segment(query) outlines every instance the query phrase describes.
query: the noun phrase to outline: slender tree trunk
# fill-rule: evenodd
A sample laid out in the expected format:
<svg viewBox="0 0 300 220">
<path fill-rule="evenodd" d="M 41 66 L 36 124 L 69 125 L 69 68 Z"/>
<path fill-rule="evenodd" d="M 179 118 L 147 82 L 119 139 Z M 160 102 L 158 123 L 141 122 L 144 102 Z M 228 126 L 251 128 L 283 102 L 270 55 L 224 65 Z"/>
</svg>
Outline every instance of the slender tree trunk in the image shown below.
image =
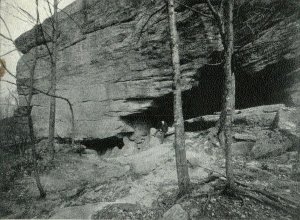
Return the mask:
<svg viewBox="0 0 300 220">
<path fill-rule="evenodd" d="M 185 141 L 184 124 L 182 108 L 181 82 L 180 63 L 178 43 L 179 43 L 179 38 L 176 25 L 176 17 L 174 7 L 174 0 L 168 0 L 168 5 L 169 21 L 171 41 L 172 60 L 174 75 L 174 108 L 175 142 L 175 147 L 176 161 L 178 180 L 179 189 L 180 193 L 185 193 L 189 190 L 190 182 L 186 157 L 185 145 Z"/>
<path fill-rule="evenodd" d="M 27 110 L 30 112 L 27 113 L 29 130 L 29 134 L 32 145 L 32 157 L 33 161 L 34 177 L 40 194 L 41 199 L 46 197 L 46 192 L 43 187 L 41 183 L 40 177 L 38 169 L 37 158 L 36 148 L 35 146 L 36 142 L 33 129 L 33 124 L 31 116 L 30 111 L 31 110 Z M 30 109 L 30 105 L 29 108 Z"/>
<path fill-rule="evenodd" d="M 34 176 L 40 195 L 41 199 L 46 197 L 46 193 L 41 183 L 39 174 L 37 161 L 36 146 L 36 141 L 34 133 L 33 124 L 31 114 L 31 105 L 33 93 L 34 79 L 34 74 L 37 62 L 37 58 L 38 50 L 36 46 L 34 56 L 34 62 L 30 71 L 29 91 L 28 95 L 27 106 L 27 117 L 29 129 L 29 133 L 30 141 L 32 145 L 32 156 L 33 162 Z M 38 19 L 39 15 L 38 10 L 38 0 L 36 0 L 37 21 L 37 25 L 38 23 Z M 37 41 L 38 36 L 38 32 L 36 30 L 35 37 Z"/>
<path fill-rule="evenodd" d="M 220 144 L 224 147 L 225 151 L 226 167 L 226 171 L 227 183 L 229 188 L 234 188 L 234 179 L 232 163 L 232 152 L 231 148 L 232 142 L 232 125 L 233 117 L 235 106 L 235 77 L 232 68 L 233 42 L 234 38 L 233 27 L 233 10 L 234 0 L 229 0 L 225 2 L 224 10 L 225 30 L 225 40 L 224 44 L 225 54 L 225 62 L 224 67 L 225 81 L 223 99 L 223 105 L 220 118 L 219 136 Z"/>
<path fill-rule="evenodd" d="M 51 77 L 50 81 L 51 85 L 50 94 L 53 95 L 50 99 L 50 105 L 49 126 L 49 130 L 48 145 L 51 150 L 52 155 L 52 160 L 54 159 L 55 151 L 54 144 L 55 132 L 55 128 L 56 108 L 56 100 L 54 96 L 55 96 L 56 92 L 56 72 L 57 66 L 56 68 L 57 62 L 57 48 L 58 28 L 58 16 L 57 12 L 58 8 L 58 0 L 54 0 L 54 5 L 53 26 L 53 36 L 52 34 L 53 40 L 52 55 L 50 55 L 51 61 Z"/>
<path fill-rule="evenodd" d="M 71 134 L 71 145 L 74 146 L 75 144 L 75 122 L 74 113 L 72 105 L 68 99 L 67 101 L 70 109 L 71 115 L 71 127 L 72 125 L 71 131 L 72 129 Z"/>
</svg>

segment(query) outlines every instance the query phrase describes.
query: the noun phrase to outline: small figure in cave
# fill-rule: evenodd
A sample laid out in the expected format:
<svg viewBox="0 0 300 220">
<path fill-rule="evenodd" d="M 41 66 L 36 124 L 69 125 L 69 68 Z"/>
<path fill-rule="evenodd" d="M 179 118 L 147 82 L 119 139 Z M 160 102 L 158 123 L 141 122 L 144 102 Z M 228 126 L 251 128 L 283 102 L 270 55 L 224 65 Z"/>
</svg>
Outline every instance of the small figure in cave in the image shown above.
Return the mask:
<svg viewBox="0 0 300 220">
<path fill-rule="evenodd" d="M 159 124 L 158 129 L 155 134 L 155 135 L 159 132 L 160 143 L 163 144 L 165 137 L 166 134 L 168 130 L 168 125 L 165 121 L 161 121 Z"/>
</svg>

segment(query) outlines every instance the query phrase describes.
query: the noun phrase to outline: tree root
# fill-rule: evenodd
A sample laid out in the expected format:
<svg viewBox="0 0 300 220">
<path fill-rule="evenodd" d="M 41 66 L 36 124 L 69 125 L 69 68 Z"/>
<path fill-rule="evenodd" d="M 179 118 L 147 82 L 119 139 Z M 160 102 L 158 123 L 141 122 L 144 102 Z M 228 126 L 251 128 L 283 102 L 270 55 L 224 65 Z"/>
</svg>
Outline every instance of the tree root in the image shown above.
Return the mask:
<svg viewBox="0 0 300 220">
<path fill-rule="evenodd" d="M 300 204 L 293 201 L 287 198 L 274 193 L 270 192 L 266 190 L 261 190 L 254 186 L 239 182 L 240 181 L 235 181 L 235 186 L 232 188 L 228 188 L 227 184 L 223 192 L 227 195 L 234 196 L 237 198 L 241 199 L 242 203 L 243 204 L 244 204 L 244 200 L 243 200 L 242 196 L 255 200 L 263 204 L 264 204 L 268 205 L 277 209 L 280 209 L 285 212 L 294 216 L 298 216 L 300 213 Z"/>
<path fill-rule="evenodd" d="M 280 209 L 287 213 L 292 215 L 295 216 L 299 214 L 299 211 L 300 207 L 297 207 L 288 203 L 284 203 L 277 199 L 271 199 L 261 194 L 256 194 L 248 190 L 237 188 L 237 193 L 239 193 L 239 194 L 247 197 L 257 201 L 263 204 L 266 204 L 272 207 Z"/>
<path fill-rule="evenodd" d="M 272 192 L 268 191 L 264 189 L 260 189 L 255 186 L 244 183 L 243 182 L 235 181 L 234 187 L 229 187 L 226 183 L 226 178 L 223 176 L 211 174 L 211 175 L 196 185 L 204 185 L 217 180 L 221 182 L 219 189 L 218 189 L 213 192 L 207 192 L 195 195 L 193 195 L 190 193 L 185 195 L 177 200 L 178 203 L 185 199 L 189 197 L 193 198 L 208 197 L 202 209 L 204 214 L 212 197 L 220 194 L 236 198 L 240 200 L 242 207 L 245 203 L 243 197 L 247 197 L 251 199 L 274 208 L 279 209 L 293 216 L 300 216 L 300 203 L 295 202 L 290 199 Z"/>
</svg>

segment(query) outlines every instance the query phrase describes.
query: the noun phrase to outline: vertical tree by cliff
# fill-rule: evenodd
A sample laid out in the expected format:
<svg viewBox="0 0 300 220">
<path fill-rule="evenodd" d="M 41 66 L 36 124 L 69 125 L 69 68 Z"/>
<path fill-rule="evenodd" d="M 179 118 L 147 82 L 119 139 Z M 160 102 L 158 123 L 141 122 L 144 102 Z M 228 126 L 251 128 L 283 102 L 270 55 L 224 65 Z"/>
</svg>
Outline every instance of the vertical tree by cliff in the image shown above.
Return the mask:
<svg viewBox="0 0 300 220">
<path fill-rule="evenodd" d="M 219 123 L 218 136 L 221 146 L 225 149 L 226 169 L 227 186 L 232 189 L 234 185 L 234 178 L 232 164 L 232 152 L 231 148 L 232 142 L 232 124 L 235 105 L 235 76 L 232 70 L 233 43 L 234 39 L 233 26 L 233 14 L 234 0 L 229 0 L 225 1 L 223 6 L 223 0 L 220 5 L 221 11 L 223 8 L 223 19 L 220 13 L 212 4 L 210 0 L 207 0 L 207 3 L 217 23 L 221 37 L 222 42 L 224 49 L 224 72 L 225 76 L 224 91 L 222 101 L 222 108 Z"/>
<path fill-rule="evenodd" d="M 52 56 L 50 56 L 51 64 L 51 77 L 50 81 L 51 85 L 50 89 L 50 93 L 53 97 L 50 97 L 50 106 L 49 125 L 48 147 L 52 150 L 52 159 L 54 159 L 55 150 L 54 148 L 55 128 L 56 108 L 56 100 L 54 96 L 56 95 L 56 78 L 57 58 L 58 49 L 57 51 L 58 28 L 58 0 L 54 0 L 54 12 L 52 20 L 53 27 L 52 36 Z"/>
<path fill-rule="evenodd" d="M 173 65 L 174 77 L 173 84 L 174 82 L 174 115 L 175 137 L 175 141 L 174 146 L 175 144 L 176 164 L 177 170 L 178 182 L 180 194 L 183 194 L 187 192 L 189 188 L 190 182 L 186 157 L 185 142 L 184 125 L 182 105 L 182 96 L 181 85 L 182 83 L 180 70 L 179 43 L 179 38 L 176 25 L 176 16 L 174 6 L 174 0 L 168 0 L 168 6 L 169 22 L 171 42 L 172 64 Z"/>
<path fill-rule="evenodd" d="M 29 129 L 29 135 L 32 146 L 32 151 L 34 175 L 36 182 L 40 195 L 41 199 L 46 197 L 46 193 L 41 183 L 38 169 L 37 160 L 37 156 L 36 149 L 35 144 L 36 146 L 36 140 L 33 127 L 33 123 L 31 115 L 31 105 L 34 87 L 34 75 L 37 62 L 38 54 L 38 48 L 36 47 L 34 52 L 33 54 L 34 58 L 33 59 L 33 63 L 30 69 L 30 75 L 28 88 L 27 109 L 27 117 Z M 36 0 L 36 17 L 37 15 L 36 21 L 36 25 L 38 25 L 39 20 L 38 1 L 39 0 Z M 37 42 L 38 36 L 38 31 L 36 28 L 35 35 L 35 39 Z"/>
</svg>

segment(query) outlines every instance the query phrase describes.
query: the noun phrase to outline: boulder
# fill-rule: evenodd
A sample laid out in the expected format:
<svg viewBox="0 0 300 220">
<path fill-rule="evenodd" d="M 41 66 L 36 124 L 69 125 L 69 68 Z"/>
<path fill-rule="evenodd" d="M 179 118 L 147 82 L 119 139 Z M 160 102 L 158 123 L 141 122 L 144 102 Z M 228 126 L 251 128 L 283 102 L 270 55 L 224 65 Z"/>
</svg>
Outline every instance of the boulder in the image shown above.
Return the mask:
<svg viewBox="0 0 300 220">
<path fill-rule="evenodd" d="M 125 155 L 130 155 L 136 152 L 137 150 L 135 145 L 136 145 L 134 141 L 131 141 L 128 137 L 124 136 L 126 137 L 123 137 L 123 141 L 124 145 L 122 149 L 122 154 Z"/>
<path fill-rule="evenodd" d="M 293 145 L 293 142 L 285 135 L 280 132 L 281 131 L 275 130 L 274 131 L 267 129 L 263 130 L 261 129 L 257 134 L 258 139 L 252 149 L 250 153 L 252 157 L 257 159 L 260 158 L 272 156 L 276 156 L 280 155 L 284 153 L 288 150 L 292 149 Z"/>
<path fill-rule="evenodd" d="M 188 213 L 180 206 L 182 205 L 177 204 L 175 205 L 169 209 L 166 213 L 164 213 L 162 220 L 188 220 L 189 218 Z"/>
<path fill-rule="evenodd" d="M 242 141 L 243 142 L 239 142 L 233 143 L 231 147 L 232 149 L 233 154 L 236 155 L 246 156 L 249 155 L 250 152 L 255 144 L 256 143 L 252 142 Z"/>
<path fill-rule="evenodd" d="M 139 153 L 129 158 L 131 165 L 132 172 L 138 175 L 144 175 L 148 174 L 153 171 L 158 167 L 162 167 L 171 159 L 173 161 L 174 157 L 173 153 L 170 148 L 164 147 L 164 145 L 158 145 L 160 146 L 153 147 Z"/>
<path fill-rule="evenodd" d="M 281 108 L 283 109 L 279 109 L 274 120 L 273 125 L 273 129 L 277 129 L 287 136 L 288 137 L 293 141 L 294 145 L 299 145 L 296 147 L 300 147 L 300 109 L 296 108 Z"/>
<path fill-rule="evenodd" d="M 254 145 L 251 151 L 251 156 L 255 159 L 263 158 L 273 156 L 277 156 L 282 154 L 291 146 L 287 146 L 283 144 L 277 143 L 279 144 L 265 143 L 261 143 L 261 142 Z"/>
<path fill-rule="evenodd" d="M 115 146 L 112 150 L 111 155 L 109 156 L 114 157 L 120 156 L 121 149 L 120 151 L 119 147 Z"/>
<path fill-rule="evenodd" d="M 155 136 L 158 131 L 156 128 L 151 128 L 150 131 L 150 136 Z"/>
<path fill-rule="evenodd" d="M 286 107 L 284 104 L 276 104 L 274 105 L 267 105 L 255 107 L 244 109 L 236 110 L 234 115 L 233 124 L 236 125 L 259 126 L 262 127 L 269 127 L 273 124 L 277 111 Z M 218 121 L 220 117 L 220 113 L 219 112 L 213 115 L 207 115 L 186 120 L 185 123 L 186 126 L 197 126 L 204 129 L 207 129 L 215 126 Z M 235 134 L 234 137 L 241 140 L 248 140 L 255 141 L 256 137 L 247 134 Z"/>
</svg>

